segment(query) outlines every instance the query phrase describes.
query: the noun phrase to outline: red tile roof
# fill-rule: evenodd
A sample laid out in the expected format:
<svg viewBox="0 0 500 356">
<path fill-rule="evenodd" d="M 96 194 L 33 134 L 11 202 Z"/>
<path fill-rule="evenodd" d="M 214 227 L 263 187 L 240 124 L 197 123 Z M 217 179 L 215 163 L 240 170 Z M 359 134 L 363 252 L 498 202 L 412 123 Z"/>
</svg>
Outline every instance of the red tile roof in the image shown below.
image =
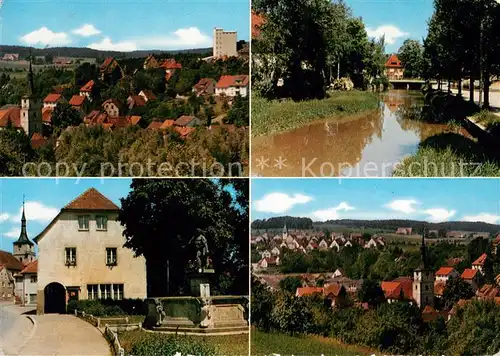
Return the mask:
<svg viewBox="0 0 500 356">
<path fill-rule="evenodd" d="M 484 265 L 487 258 L 487 254 L 485 253 L 482 254 L 482 255 L 473 262 L 472 261 L 472 265 L 477 265 L 482 266 Z"/>
<path fill-rule="evenodd" d="M 163 123 L 158 121 L 152 121 L 147 128 L 148 129 L 158 130 L 162 128 Z"/>
<path fill-rule="evenodd" d="M 134 104 L 134 106 L 141 107 L 145 106 L 146 105 L 146 101 L 145 100 L 142 96 L 136 95 L 130 97 L 132 100 Z"/>
<path fill-rule="evenodd" d="M 108 67 L 116 60 L 112 57 L 108 57 L 103 63 L 100 68 L 102 72 L 108 69 Z"/>
<path fill-rule="evenodd" d="M 388 59 L 385 64 L 385 67 L 388 68 L 403 68 L 403 66 L 401 62 L 396 54 L 392 54 Z"/>
<path fill-rule="evenodd" d="M 407 277 L 401 277 L 393 281 L 384 281 L 381 283 L 381 287 L 384 292 L 386 299 L 401 299 L 401 292 L 404 298 L 408 299 L 412 299 L 412 284 L 413 282 L 411 278 Z"/>
<path fill-rule="evenodd" d="M 38 133 L 34 133 L 32 137 L 31 138 L 31 144 L 32 148 L 38 148 L 46 144 L 46 140 L 42 135 Z"/>
<path fill-rule="evenodd" d="M 343 288 L 342 284 L 338 284 L 336 283 L 337 284 L 332 284 L 327 287 L 323 288 L 323 294 L 326 296 L 333 295 L 334 297 L 338 297 L 340 294 Z"/>
<path fill-rule="evenodd" d="M 175 120 L 169 119 L 168 119 L 164 121 L 160 128 L 163 129 L 165 129 L 169 127 L 174 126 L 175 122 Z"/>
<path fill-rule="evenodd" d="M 147 99 L 148 100 L 156 100 L 157 97 L 156 96 L 151 90 L 142 90 L 142 91 L 144 95 Z"/>
<path fill-rule="evenodd" d="M 38 260 L 36 260 L 31 262 L 19 273 L 23 274 L 28 273 L 37 273 L 38 267 Z"/>
<path fill-rule="evenodd" d="M 184 115 L 180 117 L 175 121 L 175 125 L 180 126 L 185 126 L 189 124 L 189 123 L 195 119 L 195 117 L 194 116 L 190 116 Z"/>
<path fill-rule="evenodd" d="M 110 210 L 115 211 L 120 209 L 112 201 L 107 198 L 94 188 L 90 188 L 72 201 L 63 208 L 63 210 Z"/>
<path fill-rule="evenodd" d="M 249 80 L 249 76 L 247 75 L 238 75 L 234 76 L 230 75 L 223 75 L 219 80 L 216 86 L 218 88 L 239 87 L 243 87 L 248 86 Z"/>
<path fill-rule="evenodd" d="M 175 131 L 179 133 L 182 138 L 184 138 L 188 137 L 191 133 L 195 131 L 196 129 L 192 127 L 181 127 L 177 126 L 173 129 L 175 129 Z"/>
<path fill-rule="evenodd" d="M 21 271 L 24 267 L 22 263 L 10 253 L 5 251 L 0 250 L 0 265 L 7 267 L 7 269 L 15 271 Z"/>
<path fill-rule="evenodd" d="M 21 126 L 20 115 L 20 107 L 8 107 L 10 108 L 0 109 L 0 127 L 6 127 L 10 121 L 13 127 L 18 128 L 22 127 Z"/>
<path fill-rule="evenodd" d="M 210 84 L 215 84 L 216 82 L 214 79 L 210 78 L 201 78 L 198 83 L 193 86 L 195 87 L 193 87 L 197 92 L 201 92 L 205 91 Z"/>
<path fill-rule="evenodd" d="M 42 109 L 42 121 L 45 123 L 50 124 L 51 122 L 51 117 L 53 112 L 53 108 L 49 107 L 46 107 Z"/>
<path fill-rule="evenodd" d="M 301 296 L 307 296 L 317 294 L 323 294 L 323 288 L 321 287 L 298 287 L 296 291 L 296 295 L 300 297 Z"/>
<path fill-rule="evenodd" d="M 82 92 L 91 92 L 95 84 L 94 80 L 91 80 L 85 84 L 80 90 Z"/>
<path fill-rule="evenodd" d="M 447 276 L 454 271 L 454 268 L 452 267 L 442 267 L 436 272 L 436 276 Z"/>
<path fill-rule="evenodd" d="M 178 62 L 174 59 L 167 59 L 163 61 L 163 62 L 160 66 L 165 69 L 182 69 L 182 64 Z"/>
<path fill-rule="evenodd" d="M 474 279 L 478 272 L 478 270 L 474 269 L 465 269 L 461 276 L 462 279 L 466 280 L 470 280 Z"/>
<path fill-rule="evenodd" d="M 488 299 L 492 299 L 498 296 L 499 292 L 499 288 L 496 287 L 491 284 L 485 284 L 484 286 L 477 291 L 476 290 L 476 295 L 480 298 Z"/>
<path fill-rule="evenodd" d="M 86 96 L 80 95 L 73 95 L 69 102 L 69 104 L 73 106 L 80 107 L 85 102 L 86 98 Z"/>
<path fill-rule="evenodd" d="M 63 95 L 55 93 L 51 93 L 46 96 L 43 102 L 46 103 L 55 103 L 61 99 Z"/>
</svg>

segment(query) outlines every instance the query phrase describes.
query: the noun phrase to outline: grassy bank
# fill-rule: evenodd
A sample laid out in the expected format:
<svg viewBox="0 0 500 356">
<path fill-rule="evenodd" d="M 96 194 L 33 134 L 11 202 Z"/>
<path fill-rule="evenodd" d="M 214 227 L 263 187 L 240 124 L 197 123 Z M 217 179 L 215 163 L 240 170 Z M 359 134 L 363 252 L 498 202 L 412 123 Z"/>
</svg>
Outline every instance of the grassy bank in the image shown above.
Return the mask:
<svg viewBox="0 0 500 356">
<path fill-rule="evenodd" d="M 252 136 L 260 136 L 272 133 L 290 130 L 318 120 L 329 118 L 340 117 L 359 113 L 364 111 L 373 110 L 378 107 L 379 99 L 377 95 L 371 92 L 353 91 L 348 92 L 336 92 L 326 99 L 297 102 L 290 100 L 277 101 L 277 100 L 270 101 L 254 95 L 252 97 Z"/>
<path fill-rule="evenodd" d="M 124 349 L 126 355 L 144 356 L 155 355 L 172 355 L 179 351 L 184 355 L 188 354 L 197 355 L 248 355 L 249 342 L 249 338 L 248 334 L 221 336 L 179 336 L 156 333 L 152 333 L 138 330 L 117 333 L 120 343 Z"/>
<path fill-rule="evenodd" d="M 479 144 L 472 140 L 457 134 L 446 133 L 431 137 L 421 143 L 417 153 L 402 160 L 393 173 L 395 177 L 500 177 L 500 163 L 489 155 Z"/>
<path fill-rule="evenodd" d="M 277 333 L 266 333 L 252 328 L 251 355 L 256 356 L 276 354 L 285 355 L 294 355 L 298 356 L 303 355 L 323 355 L 327 356 L 334 355 L 343 355 L 347 356 L 356 355 L 369 355 L 374 353 L 367 348 L 343 344 L 335 339 L 309 335 L 301 337 L 297 336 L 293 337 L 285 334 Z"/>
</svg>

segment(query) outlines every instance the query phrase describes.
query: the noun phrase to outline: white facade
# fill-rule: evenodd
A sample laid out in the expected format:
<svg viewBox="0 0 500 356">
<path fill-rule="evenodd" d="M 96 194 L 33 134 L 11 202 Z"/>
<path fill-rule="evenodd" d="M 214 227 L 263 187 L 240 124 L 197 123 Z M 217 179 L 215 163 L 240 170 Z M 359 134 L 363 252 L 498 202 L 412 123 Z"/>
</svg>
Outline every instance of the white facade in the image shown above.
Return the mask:
<svg viewBox="0 0 500 356">
<path fill-rule="evenodd" d="M 248 86 L 230 86 L 226 88 L 216 88 L 215 91 L 216 96 L 220 96 L 235 97 L 239 94 L 242 97 L 247 97 L 248 93 Z"/>
<path fill-rule="evenodd" d="M 16 275 L 15 280 L 16 278 L 15 289 L 16 289 L 15 294 L 20 298 L 21 304 L 26 305 L 36 305 L 37 301 L 37 285 L 38 287 L 37 278 L 37 273 L 25 273 Z"/>
<path fill-rule="evenodd" d="M 226 56 L 229 57 L 234 57 L 238 55 L 237 50 L 237 31 L 225 31 L 220 28 L 214 28 L 213 35 L 213 57 L 217 58 Z"/>
<path fill-rule="evenodd" d="M 63 210 L 37 239 L 39 248 L 38 271 L 38 309 L 43 311 L 43 303 L 44 289 L 50 284 L 54 282 L 61 284 L 67 291 L 70 286 L 72 291 L 77 290 L 77 299 L 105 299 L 146 298 L 146 267 L 144 257 L 135 257 L 132 250 L 123 247 L 125 240 L 123 234 L 123 228 L 117 220 L 118 212 L 110 211 L 67 211 Z M 107 219 L 107 223 L 103 223 L 100 229 L 96 220 L 101 221 Z"/>
</svg>

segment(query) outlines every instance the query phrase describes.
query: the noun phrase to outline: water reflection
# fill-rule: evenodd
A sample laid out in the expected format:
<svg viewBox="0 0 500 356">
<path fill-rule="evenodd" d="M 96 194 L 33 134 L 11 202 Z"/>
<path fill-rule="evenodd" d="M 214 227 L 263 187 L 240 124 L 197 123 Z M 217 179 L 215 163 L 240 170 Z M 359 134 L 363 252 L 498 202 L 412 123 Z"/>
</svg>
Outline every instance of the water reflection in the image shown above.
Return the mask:
<svg viewBox="0 0 500 356">
<path fill-rule="evenodd" d="M 454 131 L 454 128 L 447 125 L 432 124 L 409 119 L 400 107 L 423 106 L 423 97 L 419 91 L 393 90 L 382 94 L 379 109 L 356 117 L 328 120 L 316 123 L 287 132 L 270 136 L 252 138 L 252 171 L 254 175 L 268 176 L 386 176 L 392 173 L 394 165 L 407 155 L 414 154 L 420 142 L 431 136 L 444 132 Z"/>
</svg>

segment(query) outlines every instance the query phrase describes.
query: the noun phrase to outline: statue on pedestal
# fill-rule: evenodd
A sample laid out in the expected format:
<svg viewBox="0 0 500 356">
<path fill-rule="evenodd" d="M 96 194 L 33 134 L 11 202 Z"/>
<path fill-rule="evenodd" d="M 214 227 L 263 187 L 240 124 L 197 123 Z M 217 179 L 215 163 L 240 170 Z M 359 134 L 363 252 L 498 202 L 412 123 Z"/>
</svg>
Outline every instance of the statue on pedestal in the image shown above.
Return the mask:
<svg viewBox="0 0 500 356">
<path fill-rule="evenodd" d="M 210 260 L 207 240 L 203 234 L 203 230 L 197 228 L 197 235 L 190 240 L 189 244 L 193 251 L 194 259 L 189 262 L 192 268 L 198 271 L 204 271 L 202 270 L 210 267 Z"/>
</svg>

